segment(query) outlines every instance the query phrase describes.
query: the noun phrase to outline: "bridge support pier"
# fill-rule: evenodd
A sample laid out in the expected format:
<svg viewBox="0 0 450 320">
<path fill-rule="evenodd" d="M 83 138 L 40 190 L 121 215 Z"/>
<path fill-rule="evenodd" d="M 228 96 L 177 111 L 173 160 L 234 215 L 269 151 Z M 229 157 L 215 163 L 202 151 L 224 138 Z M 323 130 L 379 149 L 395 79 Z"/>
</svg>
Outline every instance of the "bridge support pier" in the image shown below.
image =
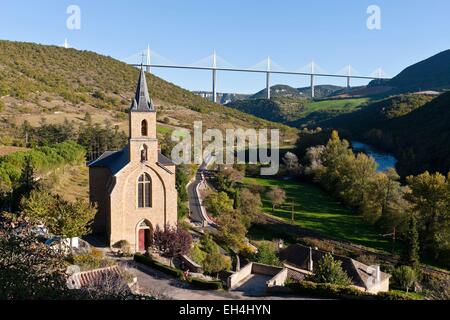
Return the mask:
<svg viewBox="0 0 450 320">
<path fill-rule="evenodd" d="M 216 84 L 216 71 L 214 68 L 212 71 L 212 101 L 215 103 L 217 103 L 217 99 Z"/>
<path fill-rule="evenodd" d="M 352 78 L 348 77 L 347 78 L 347 89 L 350 89 L 351 85 L 350 84 L 350 79 Z"/>
<path fill-rule="evenodd" d="M 311 80 L 310 84 L 311 92 L 311 98 L 314 99 L 315 95 L 314 80 L 314 76 L 312 73 L 310 77 L 311 77 L 310 81 Z"/>
<path fill-rule="evenodd" d="M 269 99 L 271 98 L 270 85 L 270 72 L 267 72 L 266 75 L 266 92 L 267 90 L 266 95 L 267 93 L 266 98 Z"/>
</svg>

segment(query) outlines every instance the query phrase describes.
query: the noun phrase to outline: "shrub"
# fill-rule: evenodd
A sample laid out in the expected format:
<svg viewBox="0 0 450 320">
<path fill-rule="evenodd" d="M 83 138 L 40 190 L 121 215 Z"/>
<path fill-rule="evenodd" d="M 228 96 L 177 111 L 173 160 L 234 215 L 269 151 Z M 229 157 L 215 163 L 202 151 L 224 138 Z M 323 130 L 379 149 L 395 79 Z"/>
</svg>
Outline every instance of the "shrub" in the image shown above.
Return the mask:
<svg viewBox="0 0 450 320">
<path fill-rule="evenodd" d="M 118 248 L 123 256 L 131 256 L 131 248 L 130 243 L 126 240 L 120 240 L 113 245 L 114 248 Z"/>
<path fill-rule="evenodd" d="M 412 268 L 408 266 L 401 266 L 397 268 L 396 268 L 393 275 L 395 283 L 399 285 L 400 287 L 408 292 L 409 292 L 409 290 L 414 284 L 417 279 L 416 273 L 413 268 Z"/>
<path fill-rule="evenodd" d="M 256 261 L 259 263 L 270 265 L 281 266 L 281 263 L 277 256 L 274 246 L 268 243 L 262 243 L 258 248 L 258 252 L 256 255 Z"/>
<path fill-rule="evenodd" d="M 200 244 L 195 243 L 192 247 L 189 252 L 189 256 L 192 260 L 201 265 L 203 262 L 205 258 L 206 254 L 204 251 L 202 251 L 199 245 Z"/>
<path fill-rule="evenodd" d="M 79 266 L 81 270 L 87 270 L 96 269 L 112 265 L 113 261 L 108 259 L 104 259 L 104 255 L 102 251 L 93 247 L 90 252 L 77 255 L 73 256 L 73 263 Z"/>
</svg>

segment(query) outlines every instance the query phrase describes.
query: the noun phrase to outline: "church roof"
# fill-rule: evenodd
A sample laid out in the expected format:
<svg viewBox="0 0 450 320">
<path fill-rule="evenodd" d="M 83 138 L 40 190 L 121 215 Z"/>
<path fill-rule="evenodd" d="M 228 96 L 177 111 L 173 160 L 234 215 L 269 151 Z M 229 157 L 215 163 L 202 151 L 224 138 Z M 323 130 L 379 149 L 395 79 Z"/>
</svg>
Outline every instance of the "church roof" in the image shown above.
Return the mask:
<svg viewBox="0 0 450 320">
<path fill-rule="evenodd" d="M 129 161 L 129 147 L 128 144 L 125 148 L 119 151 L 107 151 L 102 154 L 99 158 L 88 164 L 89 167 L 105 167 L 110 170 L 112 175 L 114 175 L 127 165 Z M 158 152 L 158 163 L 163 166 L 175 165 L 171 160 L 162 154 Z"/>
<path fill-rule="evenodd" d="M 132 112 L 155 112 L 155 108 L 149 94 L 145 74 L 144 69 L 141 65 L 140 73 L 136 89 L 135 97 L 132 102 L 130 110 Z"/>
<path fill-rule="evenodd" d="M 87 165 L 90 167 L 105 167 L 110 170 L 112 175 L 114 175 L 122 169 L 129 161 L 128 150 L 129 146 L 128 145 L 120 151 L 107 151 L 103 153 L 100 157 Z"/>
<path fill-rule="evenodd" d="M 166 166 L 171 165 L 175 165 L 175 164 L 172 160 L 165 156 L 161 153 L 158 153 L 158 163 L 160 163 L 162 165 Z"/>
</svg>

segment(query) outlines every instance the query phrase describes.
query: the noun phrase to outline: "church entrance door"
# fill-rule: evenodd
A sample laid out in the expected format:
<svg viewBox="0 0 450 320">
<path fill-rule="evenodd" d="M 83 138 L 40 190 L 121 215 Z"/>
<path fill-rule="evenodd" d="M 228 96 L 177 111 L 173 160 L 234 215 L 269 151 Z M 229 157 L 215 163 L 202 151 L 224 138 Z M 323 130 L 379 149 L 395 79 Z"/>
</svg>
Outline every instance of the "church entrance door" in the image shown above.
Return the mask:
<svg viewBox="0 0 450 320">
<path fill-rule="evenodd" d="M 139 251 L 145 251 L 145 229 L 139 229 Z"/>
<path fill-rule="evenodd" d="M 153 243 L 153 229 L 151 225 L 148 221 L 143 221 L 139 226 L 137 232 L 138 230 L 138 250 L 141 252 L 146 251 Z"/>
</svg>

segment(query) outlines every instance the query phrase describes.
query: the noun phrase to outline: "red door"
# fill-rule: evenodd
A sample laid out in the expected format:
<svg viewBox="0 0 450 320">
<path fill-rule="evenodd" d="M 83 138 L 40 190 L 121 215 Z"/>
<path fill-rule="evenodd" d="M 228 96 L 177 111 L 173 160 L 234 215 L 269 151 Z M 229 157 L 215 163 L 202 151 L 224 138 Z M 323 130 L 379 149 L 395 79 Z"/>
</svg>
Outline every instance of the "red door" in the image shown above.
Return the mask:
<svg viewBox="0 0 450 320">
<path fill-rule="evenodd" d="M 145 251 L 145 229 L 139 229 L 139 251 Z"/>
</svg>

